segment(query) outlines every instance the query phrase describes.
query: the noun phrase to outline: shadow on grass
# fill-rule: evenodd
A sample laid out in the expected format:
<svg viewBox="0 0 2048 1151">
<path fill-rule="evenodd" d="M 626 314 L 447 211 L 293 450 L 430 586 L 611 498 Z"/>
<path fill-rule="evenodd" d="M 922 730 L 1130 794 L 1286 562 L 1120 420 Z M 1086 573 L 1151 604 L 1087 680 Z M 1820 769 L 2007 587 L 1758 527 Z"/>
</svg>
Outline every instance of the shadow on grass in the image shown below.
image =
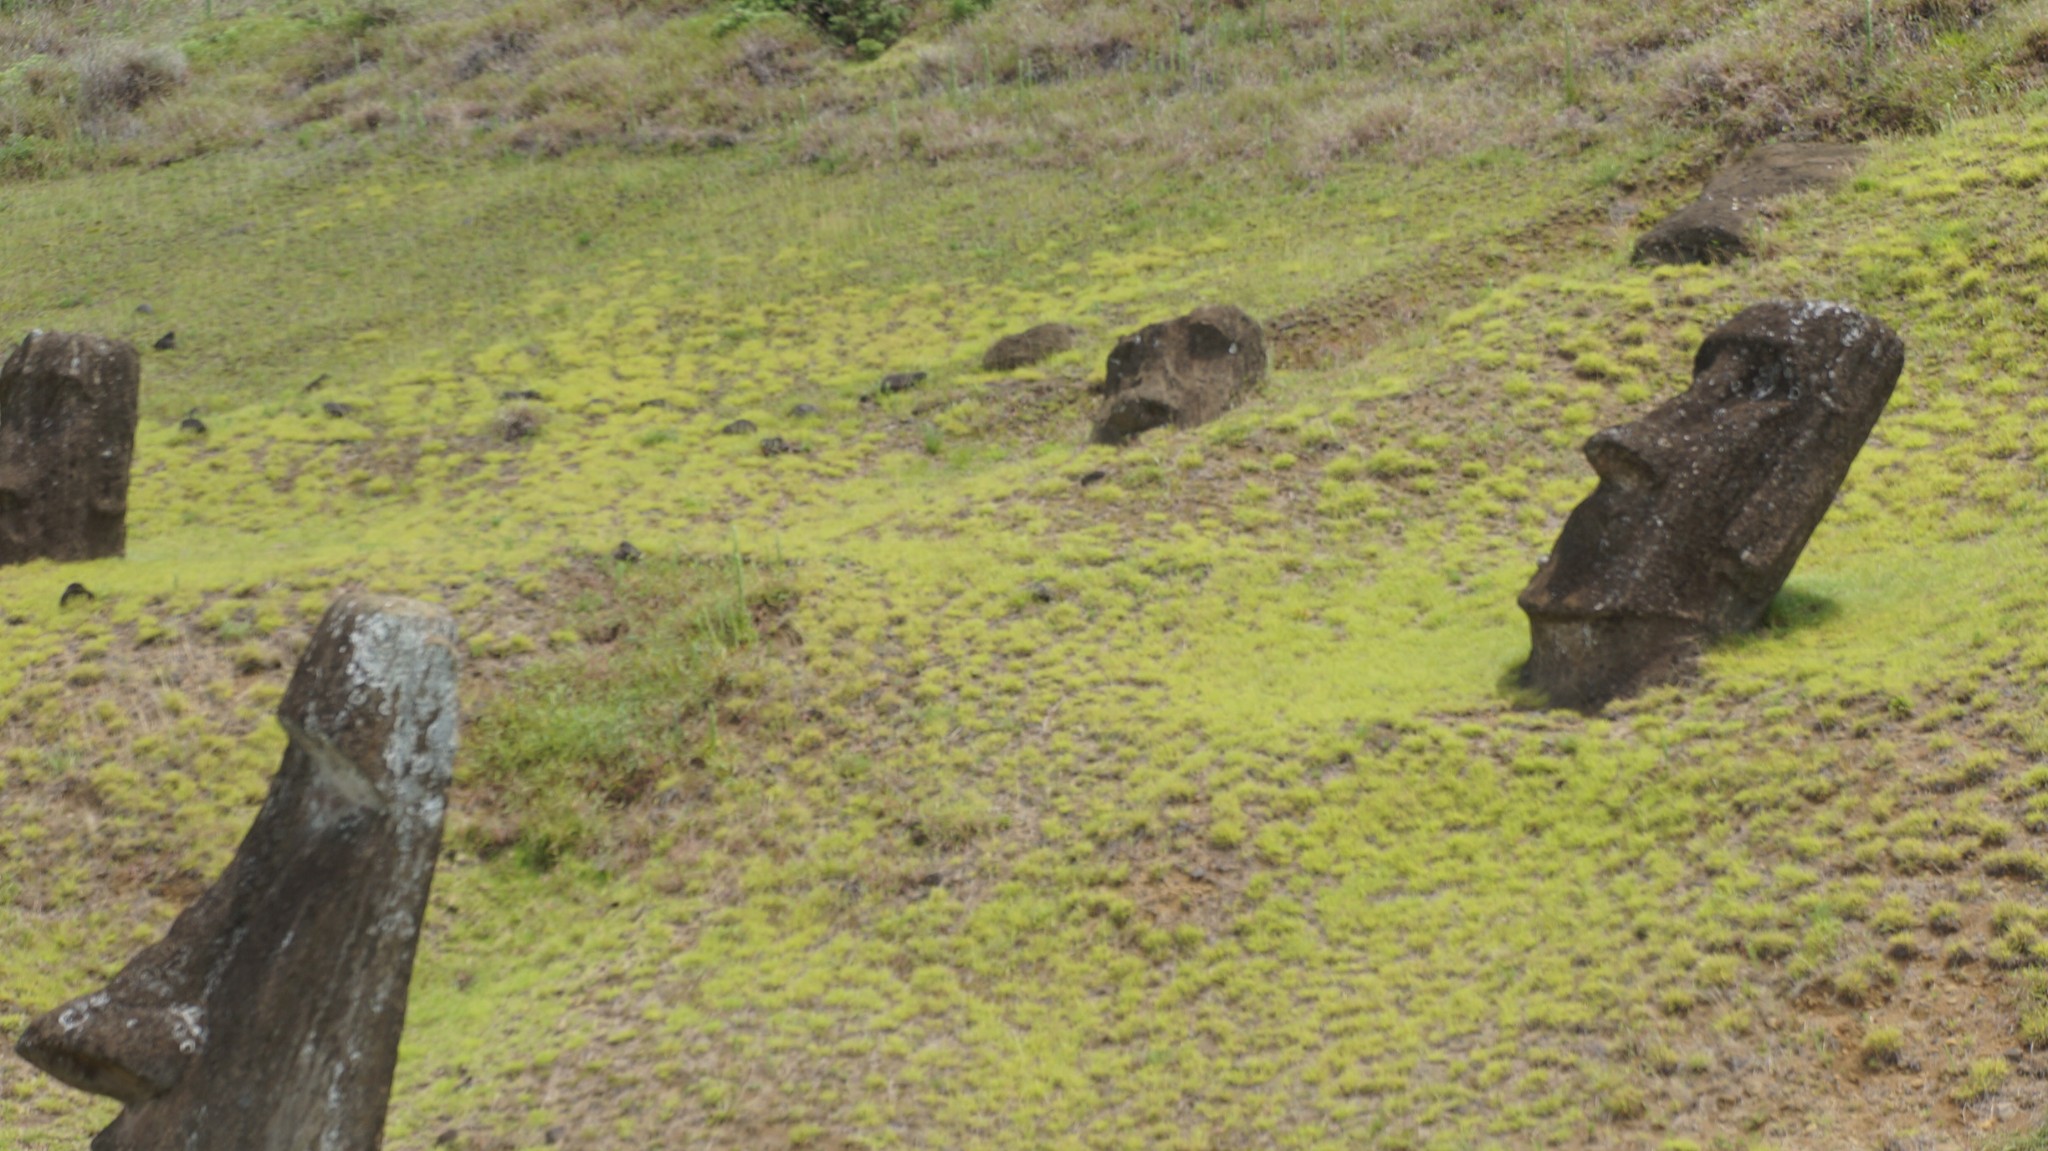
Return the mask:
<svg viewBox="0 0 2048 1151">
<path fill-rule="evenodd" d="M 1824 624 L 1837 617 L 1841 610 L 1839 603 L 1831 597 L 1799 587 L 1788 585 L 1782 589 L 1770 604 L 1758 632 L 1768 635 L 1784 635 Z"/>
</svg>

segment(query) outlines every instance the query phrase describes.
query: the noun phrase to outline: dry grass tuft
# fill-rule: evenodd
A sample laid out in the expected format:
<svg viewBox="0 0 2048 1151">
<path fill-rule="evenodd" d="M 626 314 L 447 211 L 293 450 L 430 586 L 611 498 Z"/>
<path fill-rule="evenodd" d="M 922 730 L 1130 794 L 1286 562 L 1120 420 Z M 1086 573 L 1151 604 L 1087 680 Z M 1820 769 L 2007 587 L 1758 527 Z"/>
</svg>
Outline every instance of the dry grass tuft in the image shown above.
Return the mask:
<svg viewBox="0 0 2048 1151">
<path fill-rule="evenodd" d="M 79 100 L 83 113 L 91 119 L 115 113 L 133 113 L 169 95 L 186 84 L 190 70 L 184 53 L 174 47 L 122 43 L 99 46 L 82 56 L 77 66 Z"/>
</svg>

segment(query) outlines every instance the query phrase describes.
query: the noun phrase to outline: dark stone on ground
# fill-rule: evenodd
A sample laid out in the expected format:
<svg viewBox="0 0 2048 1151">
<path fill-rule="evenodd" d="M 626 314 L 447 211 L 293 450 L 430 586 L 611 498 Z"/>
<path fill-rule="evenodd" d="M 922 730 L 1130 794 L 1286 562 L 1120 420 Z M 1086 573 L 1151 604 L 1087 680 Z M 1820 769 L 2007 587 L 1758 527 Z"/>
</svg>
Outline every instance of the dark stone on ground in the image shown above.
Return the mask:
<svg viewBox="0 0 2048 1151">
<path fill-rule="evenodd" d="M 528 389 L 504 391 L 499 397 L 505 401 L 538 401 L 543 399 L 541 392 Z"/>
<path fill-rule="evenodd" d="M 60 608 L 68 607 L 71 603 L 78 600 L 95 601 L 97 596 L 84 585 L 78 582 L 71 582 L 60 595 Z"/>
<path fill-rule="evenodd" d="M 1765 203 L 1805 189 L 1834 186 L 1847 178 L 1863 154 L 1858 145 L 1822 143 L 1782 143 L 1760 147 L 1716 174 L 1696 201 L 1666 218 L 1639 238 L 1633 252 L 1636 262 L 1658 264 L 1722 263 L 1751 252 L 1747 237 L 1751 222 Z"/>
<path fill-rule="evenodd" d="M 803 446 L 788 441 L 781 437 L 770 436 L 761 440 L 759 446 L 759 450 L 764 457 L 773 457 L 790 454 L 800 454 L 807 450 Z"/>
<path fill-rule="evenodd" d="M 1031 365 L 1072 348 L 1080 336 L 1079 329 L 1068 324 L 1046 323 L 999 339 L 985 353 L 981 366 L 984 371 L 1009 371 Z"/>
<path fill-rule="evenodd" d="M 141 315 L 150 315 L 154 314 L 154 308 L 146 302 L 137 306 L 135 310 L 136 314 Z"/>
<path fill-rule="evenodd" d="M 625 563 L 637 563 L 643 558 L 644 552 L 628 541 L 622 541 L 611 554 L 615 561 Z"/>
<path fill-rule="evenodd" d="M 1027 595 L 1035 603 L 1044 604 L 1053 602 L 1056 597 L 1052 588 L 1047 584 L 1041 581 L 1035 581 L 1027 587 Z"/>
<path fill-rule="evenodd" d="M 745 435 L 755 433 L 758 429 L 754 422 L 744 419 L 737 419 L 720 428 L 720 434 L 727 435 Z"/>
<path fill-rule="evenodd" d="M 196 416 L 188 415 L 181 420 L 178 426 L 181 431 L 197 435 L 205 435 L 208 430 L 206 424 Z"/>
<path fill-rule="evenodd" d="M 162 351 L 174 350 L 176 346 L 176 336 L 174 331 L 166 333 L 152 344 L 154 350 Z"/>
<path fill-rule="evenodd" d="M 807 403 L 799 403 L 789 410 L 789 415 L 796 418 L 807 418 L 816 417 L 822 414 L 822 410 L 818 405 Z"/>
<path fill-rule="evenodd" d="M 1081 486 L 1091 486 L 1107 479 L 1108 474 L 1105 470 L 1097 469 L 1083 474 L 1078 481 Z"/>
<path fill-rule="evenodd" d="M 1555 705 L 1587 710 L 1689 674 L 1704 644 L 1758 626 L 1831 503 L 1891 395 L 1903 364 L 1904 346 L 1886 324 L 1837 304 L 1772 302 L 1748 308 L 1709 335 L 1696 353 L 1691 388 L 1634 422 L 1594 434 L 1583 450 L 1601 479 L 1597 488 L 1569 517 L 1552 552 L 1518 600 L 1530 620 L 1532 652 L 1521 676 Z"/>
<path fill-rule="evenodd" d="M 1238 403 L 1265 378 L 1266 358 L 1260 326 L 1236 306 L 1205 306 L 1174 320 L 1153 324 L 1120 340 L 1108 357 L 1105 379 L 1099 390 L 1106 396 L 1094 426 L 1094 442 L 1119 445 L 1148 430 L 1163 426 L 1192 427 L 1211 421 Z"/>
<path fill-rule="evenodd" d="M 456 628 L 445 610 L 409 601 L 349 594 L 325 614 L 278 708 L 290 742 L 254 823 L 222 876 L 103 988 L 30 1022 L 16 1046 L 21 1057 L 69 1085 L 121 1101 L 125 1110 L 92 1142 L 93 1151 L 274 1151 L 283 1147 L 370 1151 L 379 1147 L 405 1014 L 410 977 L 439 845 L 457 729 Z"/>
<path fill-rule="evenodd" d="M 328 374 L 323 373 L 305 385 L 302 390 L 305 393 L 310 393 L 320 388 L 329 378 Z"/>
<path fill-rule="evenodd" d="M 917 371 L 916 372 L 896 373 L 885 376 L 877 388 L 877 394 L 883 395 L 894 394 L 911 390 L 921 385 L 928 377 L 927 372 Z"/>
<path fill-rule="evenodd" d="M 354 406 L 346 403 L 331 401 L 322 403 L 322 409 L 324 413 L 333 418 L 343 418 L 349 416 L 354 410 Z"/>
<path fill-rule="evenodd" d="M 0 565 L 43 559 L 78 561 L 121 556 L 125 550 L 127 501 L 138 413 L 140 360 L 131 344 L 87 335 L 36 331 L 29 334 L 0 367 Z"/>
</svg>

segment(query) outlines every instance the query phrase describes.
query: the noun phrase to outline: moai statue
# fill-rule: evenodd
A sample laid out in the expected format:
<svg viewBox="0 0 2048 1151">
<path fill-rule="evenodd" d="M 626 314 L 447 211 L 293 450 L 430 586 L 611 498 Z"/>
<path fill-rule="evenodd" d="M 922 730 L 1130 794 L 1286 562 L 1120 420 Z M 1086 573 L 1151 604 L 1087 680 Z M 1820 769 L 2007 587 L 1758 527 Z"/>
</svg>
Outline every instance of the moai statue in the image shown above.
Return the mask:
<svg viewBox="0 0 2048 1151">
<path fill-rule="evenodd" d="M 1864 153 L 1860 145 L 1816 142 L 1773 143 L 1756 149 L 1715 174 L 1696 201 L 1667 217 L 1639 238 L 1633 253 L 1636 262 L 1655 264 L 1723 263 L 1751 254 L 1750 225 L 1772 201 L 1812 188 L 1830 188 L 1847 180 Z"/>
<path fill-rule="evenodd" d="M 1691 388 L 1632 423 L 1598 432 L 1583 449 L 1600 478 L 1597 488 L 1569 517 L 1552 552 L 1518 600 L 1530 620 L 1532 650 L 1522 678 L 1556 705 L 1585 710 L 1687 674 L 1705 643 L 1758 625 L 1823 517 L 1890 397 L 1903 366 L 1904 345 L 1885 323 L 1837 304 L 1771 302 L 1750 307 L 1709 335 L 1696 353 Z"/>
<path fill-rule="evenodd" d="M 0 367 L 0 566 L 44 558 L 72 562 L 125 554 L 127 496 L 138 412 L 140 360 L 131 344 L 87 335 L 32 331 Z"/>
<path fill-rule="evenodd" d="M 1108 357 L 1105 379 L 1099 390 L 1106 396 L 1093 430 L 1094 443 L 1121 444 L 1148 430 L 1163 426 L 1192 427 L 1214 420 L 1239 402 L 1264 379 L 1267 363 L 1260 326 L 1240 309 L 1230 306 L 1204 306 L 1173 320 L 1150 325 L 1120 340 Z"/>
<path fill-rule="evenodd" d="M 278 709 L 290 742 L 266 799 L 234 858 L 217 882 L 175 920 L 164 939 L 140 952 L 106 987 L 34 1020 L 16 1045 L 20 1056 L 71 1086 L 120 1100 L 126 1109 L 92 1141 L 93 1151 L 369 1151 L 379 1147 L 405 1014 L 411 970 L 439 847 L 457 730 L 456 629 L 444 610 L 410 601 L 349 594 L 328 609 Z"/>
</svg>

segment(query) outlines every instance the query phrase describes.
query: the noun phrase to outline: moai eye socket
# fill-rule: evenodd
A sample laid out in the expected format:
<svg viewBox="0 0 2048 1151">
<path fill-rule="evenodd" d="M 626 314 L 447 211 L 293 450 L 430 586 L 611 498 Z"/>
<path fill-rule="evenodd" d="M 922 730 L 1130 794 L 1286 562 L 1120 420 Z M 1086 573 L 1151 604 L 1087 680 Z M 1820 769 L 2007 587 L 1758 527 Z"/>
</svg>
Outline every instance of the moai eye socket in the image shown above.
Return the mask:
<svg viewBox="0 0 2048 1151">
<path fill-rule="evenodd" d="M 1721 384 L 1720 394 L 1730 401 L 1763 402 L 1797 400 L 1801 394 L 1801 382 L 1789 364 L 1785 349 L 1769 342 L 1744 340 L 1725 342 L 1715 353 L 1704 370 Z"/>
<path fill-rule="evenodd" d="M 1750 364 L 1746 379 L 1738 387 L 1738 394 L 1752 401 L 1795 400 L 1799 397 L 1799 383 L 1783 359 L 1774 355 L 1767 355 Z"/>
<path fill-rule="evenodd" d="M 1229 335 L 1210 324 L 1197 323 L 1190 325 L 1188 339 L 1189 354 L 1192 358 L 1204 360 L 1223 357 L 1235 353 L 1236 345 Z"/>
</svg>

